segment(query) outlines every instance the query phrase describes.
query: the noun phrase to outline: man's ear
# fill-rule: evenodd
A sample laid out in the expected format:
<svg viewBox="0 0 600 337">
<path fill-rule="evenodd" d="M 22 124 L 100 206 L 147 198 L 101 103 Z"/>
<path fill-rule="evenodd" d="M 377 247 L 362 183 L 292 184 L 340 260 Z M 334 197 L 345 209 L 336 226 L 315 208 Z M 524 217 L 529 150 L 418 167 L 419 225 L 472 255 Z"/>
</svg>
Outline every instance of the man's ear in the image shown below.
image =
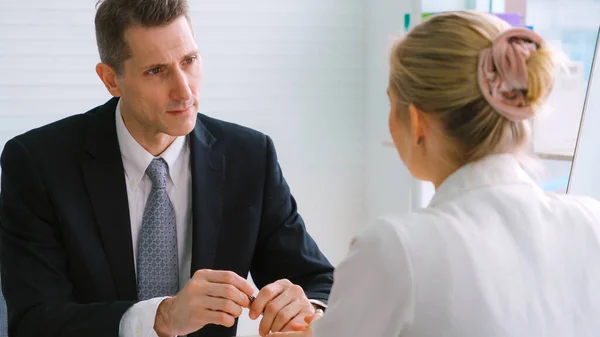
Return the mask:
<svg viewBox="0 0 600 337">
<path fill-rule="evenodd" d="M 104 63 L 98 63 L 96 66 L 96 72 L 99 77 L 111 95 L 115 97 L 120 97 L 121 93 L 117 83 L 117 75 L 115 70 L 110 66 Z"/>
<path fill-rule="evenodd" d="M 424 141 L 425 135 L 426 121 L 424 117 L 424 112 L 412 104 L 410 104 L 409 107 L 410 122 L 411 136 L 411 141 L 415 144 L 420 144 Z"/>
</svg>

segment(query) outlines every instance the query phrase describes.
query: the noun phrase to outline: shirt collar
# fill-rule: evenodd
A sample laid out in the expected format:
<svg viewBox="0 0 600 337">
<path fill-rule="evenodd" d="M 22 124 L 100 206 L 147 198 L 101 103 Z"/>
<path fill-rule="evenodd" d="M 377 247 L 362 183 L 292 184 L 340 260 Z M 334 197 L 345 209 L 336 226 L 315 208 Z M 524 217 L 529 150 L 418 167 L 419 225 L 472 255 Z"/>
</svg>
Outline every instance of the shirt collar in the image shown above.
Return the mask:
<svg viewBox="0 0 600 337">
<path fill-rule="evenodd" d="M 138 187 L 142 179 L 149 164 L 155 157 L 140 145 L 130 133 L 125 125 L 121 115 L 120 106 L 120 99 L 116 107 L 116 128 L 118 141 L 126 175 L 134 189 Z M 169 177 L 176 189 L 182 174 L 181 164 L 182 166 L 182 157 L 187 144 L 187 137 L 179 135 L 165 151 L 158 156 L 164 159 L 168 165 L 169 171 Z"/>
<path fill-rule="evenodd" d="M 488 156 L 478 161 L 463 166 L 448 177 L 438 188 L 429 204 L 429 207 L 434 207 L 444 202 L 452 199 L 470 190 L 497 185 L 518 184 L 526 184 L 538 187 L 536 183 L 523 167 L 516 154 L 498 154 Z"/>
</svg>

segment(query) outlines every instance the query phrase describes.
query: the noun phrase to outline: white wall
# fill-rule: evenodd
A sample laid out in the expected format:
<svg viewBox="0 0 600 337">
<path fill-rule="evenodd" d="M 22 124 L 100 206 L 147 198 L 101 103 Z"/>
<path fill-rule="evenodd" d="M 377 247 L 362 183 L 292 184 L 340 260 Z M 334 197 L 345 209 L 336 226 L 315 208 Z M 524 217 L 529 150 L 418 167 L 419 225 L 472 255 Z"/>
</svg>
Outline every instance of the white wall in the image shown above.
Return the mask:
<svg viewBox="0 0 600 337">
<path fill-rule="evenodd" d="M 364 65 L 362 0 L 345 0 L 286 2 L 271 0 L 253 2 L 229 0 L 226 4 L 214 1 L 194 2 L 194 26 L 204 59 L 205 79 L 203 86 L 201 110 L 213 116 L 256 128 L 272 136 L 278 149 L 279 158 L 309 229 L 335 264 L 345 253 L 351 235 L 364 224 L 363 139 Z"/>
<path fill-rule="evenodd" d="M 379 0 L 377 1 L 368 1 L 367 12 L 366 38 L 367 64 L 366 78 L 367 88 L 366 104 L 367 148 L 366 189 L 367 214 L 369 223 L 373 223 L 374 218 L 383 214 L 408 211 L 411 203 L 411 188 L 412 180 L 393 147 L 383 146 L 384 142 L 390 139 L 388 127 L 389 103 L 386 93 L 389 76 L 389 68 L 388 59 L 390 46 L 403 32 L 403 18 L 405 13 L 411 13 L 413 18 L 410 23 L 415 24 L 415 10 L 418 6 L 418 2 L 413 1 Z"/>
<path fill-rule="evenodd" d="M 434 12 L 450 11 L 460 9 L 467 7 L 471 4 L 472 0 L 422 0 L 422 8 L 423 12 Z"/>
<path fill-rule="evenodd" d="M 310 232 L 333 263 L 337 264 L 345 254 L 352 236 L 363 228 L 366 221 L 365 192 L 365 92 L 365 20 L 363 0 L 244 1 L 240 0 L 218 1 L 192 0 L 192 20 L 205 65 L 205 78 L 201 95 L 201 112 L 252 127 L 267 133 L 274 139 L 283 169 Z M 104 102 L 109 96 L 93 71 L 98 60 L 93 23 L 95 1 L 67 0 L 46 1 L 42 0 L 14 1 L 0 0 L 0 137 L 0 148 L 14 135 L 65 116 L 82 112 Z M 240 334 L 256 333 L 257 322 L 241 319 Z"/>
<path fill-rule="evenodd" d="M 437 12 L 458 10 L 465 9 L 469 9 L 481 11 L 489 11 L 491 3 L 493 12 L 504 12 L 504 0 L 420 0 L 423 12 Z"/>
</svg>

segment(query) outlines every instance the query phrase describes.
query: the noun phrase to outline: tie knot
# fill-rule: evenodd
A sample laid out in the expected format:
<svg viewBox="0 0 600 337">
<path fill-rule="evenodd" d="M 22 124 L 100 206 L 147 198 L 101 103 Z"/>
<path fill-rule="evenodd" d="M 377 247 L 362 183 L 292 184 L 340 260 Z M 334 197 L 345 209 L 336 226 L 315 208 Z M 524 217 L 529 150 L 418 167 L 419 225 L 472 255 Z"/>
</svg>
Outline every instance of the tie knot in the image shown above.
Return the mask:
<svg viewBox="0 0 600 337">
<path fill-rule="evenodd" d="M 168 171 L 168 164 L 161 158 L 155 158 L 149 165 L 146 170 L 146 172 L 150 179 L 152 183 L 152 188 L 166 188 Z"/>
</svg>

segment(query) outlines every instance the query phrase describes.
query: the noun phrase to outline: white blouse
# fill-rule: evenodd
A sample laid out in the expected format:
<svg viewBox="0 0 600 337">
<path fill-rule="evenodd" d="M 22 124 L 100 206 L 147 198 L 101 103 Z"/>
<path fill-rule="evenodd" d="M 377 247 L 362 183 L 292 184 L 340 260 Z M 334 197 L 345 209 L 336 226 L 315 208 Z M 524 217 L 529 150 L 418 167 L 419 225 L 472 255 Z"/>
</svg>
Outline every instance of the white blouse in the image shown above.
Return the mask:
<svg viewBox="0 0 600 337">
<path fill-rule="evenodd" d="M 543 192 L 523 169 L 514 155 L 494 155 L 459 169 L 440 186 L 429 206 L 419 211 L 403 215 L 383 218 L 355 241 L 347 257 L 336 269 L 328 309 L 324 316 L 313 324 L 313 337 L 385 336 L 428 337 L 536 337 L 541 336 L 568 337 L 600 336 L 600 202 L 589 198 Z"/>
</svg>

